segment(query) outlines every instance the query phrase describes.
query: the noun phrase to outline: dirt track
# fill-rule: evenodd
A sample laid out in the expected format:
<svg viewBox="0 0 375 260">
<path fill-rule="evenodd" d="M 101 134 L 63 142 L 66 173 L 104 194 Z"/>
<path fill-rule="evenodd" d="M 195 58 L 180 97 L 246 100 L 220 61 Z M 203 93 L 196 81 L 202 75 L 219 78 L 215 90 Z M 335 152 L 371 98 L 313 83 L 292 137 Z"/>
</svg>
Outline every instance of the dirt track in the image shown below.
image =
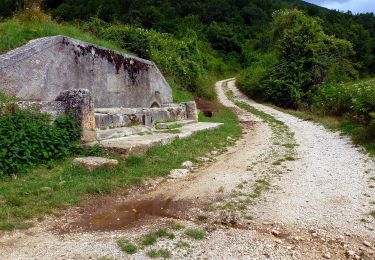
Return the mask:
<svg viewBox="0 0 375 260">
<path fill-rule="evenodd" d="M 170 220 L 177 221 L 187 227 L 203 230 L 208 234 L 206 240 L 198 241 L 186 237 L 183 230 L 176 231 L 175 240 L 163 239 L 149 248 L 168 248 L 174 258 L 245 259 L 316 259 L 327 258 L 338 259 L 355 258 L 374 259 L 375 234 L 374 220 L 368 216 L 375 198 L 374 190 L 370 189 L 370 178 L 375 176 L 375 163 L 351 145 L 348 139 L 327 131 L 321 127 L 248 100 L 234 86 L 234 81 L 217 83 L 216 89 L 221 102 L 237 112 L 244 128 L 244 135 L 235 145 L 218 155 L 212 156 L 212 160 L 188 176 L 175 179 L 159 180 L 131 191 L 126 195 L 120 193 L 89 202 L 85 207 L 69 209 L 61 218 L 50 218 L 29 230 L 0 234 L 0 259 L 73 259 L 81 259 L 106 257 L 119 259 L 124 258 L 146 259 L 146 248 L 131 256 L 121 253 L 115 242 L 121 237 L 137 243 L 143 235 L 160 227 L 170 227 Z M 224 95 L 230 89 L 234 94 L 234 99 L 249 104 L 259 110 L 271 115 L 283 124 L 277 125 L 264 121 L 237 107 Z M 130 215 L 135 219 L 132 223 L 124 222 Z M 180 241 L 186 242 L 190 247 L 179 247 Z M 125 230 L 121 224 L 130 224 Z"/>
</svg>

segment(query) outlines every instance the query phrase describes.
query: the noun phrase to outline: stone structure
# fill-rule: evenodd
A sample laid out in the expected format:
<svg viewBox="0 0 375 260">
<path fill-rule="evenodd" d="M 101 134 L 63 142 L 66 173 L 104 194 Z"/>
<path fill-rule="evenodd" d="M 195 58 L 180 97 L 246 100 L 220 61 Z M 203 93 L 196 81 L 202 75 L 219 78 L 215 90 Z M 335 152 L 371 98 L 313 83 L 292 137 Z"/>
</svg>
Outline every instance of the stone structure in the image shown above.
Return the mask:
<svg viewBox="0 0 375 260">
<path fill-rule="evenodd" d="M 82 141 L 89 143 L 108 139 L 119 138 L 148 131 L 154 127 L 156 122 L 184 121 L 180 125 L 195 123 L 199 120 L 195 102 L 189 102 L 178 104 L 172 104 L 172 90 L 153 62 L 134 57 L 62 36 L 54 36 L 35 40 L 0 57 L 0 91 L 9 94 L 15 94 L 20 100 L 20 106 L 24 108 L 33 108 L 40 112 L 47 113 L 54 117 L 72 111 L 82 127 Z M 186 133 L 191 133 L 195 131 L 187 128 Z M 214 127 L 210 125 L 204 125 L 204 129 Z"/>
<path fill-rule="evenodd" d="M 10 94 L 15 94 L 20 100 L 31 101 L 54 101 L 61 92 L 73 89 L 88 89 L 91 93 L 96 107 L 100 108 L 117 107 L 160 107 L 165 103 L 172 103 L 172 90 L 154 63 L 150 61 L 138 58 L 62 36 L 54 36 L 31 41 L 27 44 L 8 53 L 0 56 L 0 91 Z"/>
</svg>

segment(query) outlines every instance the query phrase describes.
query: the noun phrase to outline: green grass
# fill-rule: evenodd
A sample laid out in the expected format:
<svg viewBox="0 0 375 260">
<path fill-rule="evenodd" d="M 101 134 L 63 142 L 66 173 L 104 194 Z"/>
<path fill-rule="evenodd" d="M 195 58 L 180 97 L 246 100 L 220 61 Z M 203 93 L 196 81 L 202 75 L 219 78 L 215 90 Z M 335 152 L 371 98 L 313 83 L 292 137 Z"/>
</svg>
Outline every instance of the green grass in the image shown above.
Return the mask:
<svg viewBox="0 0 375 260">
<path fill-rule="evenodd" d="M 144 239 L 142 241 L 142 245 L 145 246 L 149 246 L 155 244 L 157 241 L 157 236 L 154 233 L 146 235 Z"/>
<path fill-rule="evenodd" d="M 126 240 L 121 240 L 117 241 L 117 243 L 118 245 L 122 251 L 128 254 L 133 254 L 137 252 L 137 246 L 133 244 L 130 241 Z"/>
<path fill-rule="evenodd" d="M 174 230 L 180 230 L 184 228 L 185 226 L 175 221 L 172 221 L 171 224 L 171 228 Z"/>
<path fill-rule="evenodd" d="M 187 236 L 197 240 L 201 240 L 205 238 L 206 236 L 205 232 L 199 230 L 193 229 L 189 229 L 185 231 L 185 233 Z"/>
<path fill-rule="evenodd" d="M 151 258 L 170 258 L 171 256 L 171 252 L 169 250 L 165 249 L 157 249 L 159 250 L 154 249 L 152 250 L 151 250 L 147 252 L 147 256 L 149 256 Z"/>
<path fill-rule="evenodd" d="M 250 195 L 251 198 L 259 198 L 263 191 L 268 189 L 270 185 L 269 181 L 268 181 L 264 179 L 259 179 L 258 181 L 257 179 L 252 192 Z"/>
<path fill-rule="evenodd" d="M 62 209 L 72 205 L 76 205 L 84 200 L 89 194 L 96 195 L 107 193 L 116 189 L 126 188 L 132 185 L 138 184 L 145 179 L 167 175 L 171 170 L 180 166 L 182 162 L 189 160 L 194 161 L 195 157 L 203 156 L 210 151 L 229 144 L 227 140 L 227 136 L 238 137 L 241 132 L 237 117 L 227 109 L 223 109 L 211 118 L 205 118 L 201 115 L 201 120 L 212 122 L 221 122 L 226 123 L 219 128 L 211 131 L 201 132 L 188 138 L 177 140 L 168 145 L 153 147 L 144 156 L 136 157 L 131 157 L 126 161 L 119 159 L 119 165 L 112 169 L 98 169 L 91 172 L 82 168 L 72 166 L 72 158 L 53 162 L 47 165 L 43 165 L 32 170 L 28 174 L 19 175 L 15 178 L 0 176 L 0 230 L 11 230 L 17 228 L 25 228 L 29 226 L 29 220 L 53 213 L 57 213 Z M 44 187 L 49 187 L 49 191 L 44 191 Z"/>
<path fill-rule="evenodd" d="M 84 33 L 75 26 L 68 24 L 59 24 L 50 20 L 34 21 L 23 21 L 16 17 L 7 21 L 0 23 L 0 54 L 20 46 L 33 39 L 50 36 L 63 35 L 112 49 L 122 52 L 127 52 L 111 41 L 103 40 L 86 33 Z"/>
<path fill-rule="evenodd" d="M 158 230 L 154 233 L 156 236 L 160 238 L 160 237 L 164 237 L 170 239 L 174 239 L 175 237 L 174 233 L 168 231 L 164 229 L 160 229 Z"/>
</svg>

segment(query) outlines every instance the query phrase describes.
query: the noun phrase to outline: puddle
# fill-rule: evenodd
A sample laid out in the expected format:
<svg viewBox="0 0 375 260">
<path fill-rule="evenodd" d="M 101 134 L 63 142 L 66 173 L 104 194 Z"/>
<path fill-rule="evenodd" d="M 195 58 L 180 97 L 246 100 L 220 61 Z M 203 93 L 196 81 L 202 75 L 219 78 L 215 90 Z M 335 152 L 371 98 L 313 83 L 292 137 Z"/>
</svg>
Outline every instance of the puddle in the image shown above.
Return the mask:
<svg viewBox="0 0 375 260">
<path fill-rule="evenodd" d="M 141 221 L 151 217 L 161 217 L 178 218 L 178 213 L 186 210 L 188 202 L 178 201 L 174 201 L 170 198 L 167 199 L 163 198 L 153 198 L 155 199 L 131 201 L 123 203 L 119 206 L 108 209 L 100 213 L 86 214 L 76 223 L 74 225 L 85 230 L 100 231 L 109 231 L 122 229 L 132 227 Z"/>
</svg>

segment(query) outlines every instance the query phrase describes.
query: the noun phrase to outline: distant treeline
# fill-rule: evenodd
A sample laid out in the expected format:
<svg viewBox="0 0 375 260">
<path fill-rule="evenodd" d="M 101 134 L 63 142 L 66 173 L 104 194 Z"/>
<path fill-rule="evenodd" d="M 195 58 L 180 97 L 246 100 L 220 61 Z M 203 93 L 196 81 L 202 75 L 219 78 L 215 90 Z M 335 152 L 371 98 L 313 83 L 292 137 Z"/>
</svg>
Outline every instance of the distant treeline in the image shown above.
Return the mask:
<svg viewBox="0 0 375 260">
<path fill-rule="evenodd" d="M 312 17 L 320 17 L 325 32 L 338 38 L 349 40 L 353 45 L 355 53 L 352 59 L 362 74 L 375 73 L 375 17 L 373 13 L 355 15 L 333 11 L 306 3 L 302 1 L 284 0 L 201 0 L 184 1 L 162 0 L 41 0 L 42 7 L 50 12 L 54 17 L 65 21 L 78 20 L 89 20 L 92 16 L 108 22 L 114 22 L 130 24 L 139 27 L 180 35 L 184 34 L 188 30 L 193 30 L 197 32 L 199 37 L 210 42 L 212 47 L 236 59 L 244 65 L 248 62 L 246 55 L 249 50 L 249 46 L 257 48 L 268 48 L 268 44 L 271 43 L 269 30 L 273 11 L 280 9 L 297 7 Z M 23 7 L 26 0 L 3 0 L 0 4 L 0 17 L 5 17 L 10 15 L 19 8 Z"/>
</svg>

